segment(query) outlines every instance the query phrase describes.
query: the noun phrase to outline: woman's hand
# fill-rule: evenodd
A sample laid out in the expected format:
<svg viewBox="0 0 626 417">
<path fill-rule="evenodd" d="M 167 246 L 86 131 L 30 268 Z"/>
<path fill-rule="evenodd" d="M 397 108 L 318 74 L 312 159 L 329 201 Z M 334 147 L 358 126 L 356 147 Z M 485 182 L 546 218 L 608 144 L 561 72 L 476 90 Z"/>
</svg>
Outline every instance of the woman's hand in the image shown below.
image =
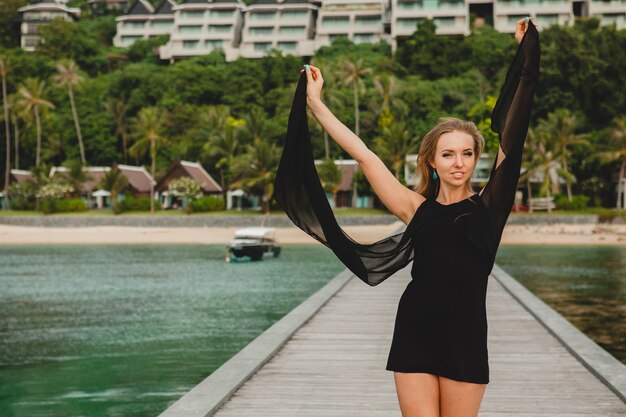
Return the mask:
<svg viewBox="0 0 626 417">
<path fill-rule="evenodd" d="M 536 28 L 538 25 L 533 22 L 532 21 L 533 17 L 526 17 L 528 18 L 523 18 L 517 21 L 516 26 L 515 37 L 519 44 L 520 43 L 528 27 L 529 23 L 530 23 L 534 24 Z"/>
<path fill-rule="evenodd" d="M 307 105 L 312 105 L 310 104 L 321 102 L 321 92 L 324 80 L 323 79 L 320 69 L 312 65 L 309 65 L 309 70 L 306 74 L 307 78 Z M 302 69 L 301 72 L 306 70 Z"/>
</svg>

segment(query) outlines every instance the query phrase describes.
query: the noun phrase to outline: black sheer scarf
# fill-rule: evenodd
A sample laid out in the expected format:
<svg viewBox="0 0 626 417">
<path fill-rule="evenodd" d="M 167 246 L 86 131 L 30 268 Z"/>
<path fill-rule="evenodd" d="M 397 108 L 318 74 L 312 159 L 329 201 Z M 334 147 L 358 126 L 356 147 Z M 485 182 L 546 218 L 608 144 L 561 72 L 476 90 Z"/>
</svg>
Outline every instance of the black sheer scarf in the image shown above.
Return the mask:
<svg viewBox="0 0 626 417">
<path fill-rule="evenodd" d="M 302 73 L 297 86 L 291 108 L 283 152 L 275 180 L 273 196 L 295 225 L 333 251 L 338 258 L 360 279 L 371 286 L 377 285 L 415 259 L 415 251 L 412 239 L 421 226 L 436 213 L 435 206 L 429 199 L 422 203 L 403 232 L 382 239 L 371 244 L 361 244 L 355 241 L 339 226 L 322 187 L 313 159 L 309 134 L 306 106 L 306 74 Z M 496 170 L 496 159 L 491 170 L 489 181 L 480 194 L 471 197 L 477 204 L 468 221 L 468 239 L 484 253 L 484 261 L 492 268 L 503 229 L 513 204 L 521 167 L 523 147 L 529 124 L 535 88 L 539 75 L 540 50 L 538 32 L 533 24 L 529 24 L 506 75 L 504 83 L 492 114 L 491 129 L 498 134 L 500 146 L 506 156 Z"/>
</svg>

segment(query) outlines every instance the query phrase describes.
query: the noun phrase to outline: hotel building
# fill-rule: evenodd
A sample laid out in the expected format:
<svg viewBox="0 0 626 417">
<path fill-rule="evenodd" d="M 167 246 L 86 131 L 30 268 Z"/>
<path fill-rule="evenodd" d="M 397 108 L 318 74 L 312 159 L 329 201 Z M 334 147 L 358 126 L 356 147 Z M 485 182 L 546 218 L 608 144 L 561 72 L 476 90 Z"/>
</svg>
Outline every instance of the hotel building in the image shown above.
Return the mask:
<svg viewBox="0 0 626 417">
<path fill-rule="evenodd" d="M 240 55 L 247 58 L 259 58 L 263 56 L 271 49 L 278 49 L 286 53 L 301 56 L 310 56 L 314 55 L 315 14 L 319 7 L 307 0 L 257 0 L 245 9 L 245 22 L 242 32 L 242 41 L 240 47 Z"/>
<path fill-rule="evenodd" d="M 138 40 L 146 40 L 152 37 L 170 34 L 174 21 L 174 13 L 172 9 L 177 4 L 172 0 L 164 0 L 155 8 L 146 0 L 135 0 L 125 14 L 116 18 L 117 22 L 117 32 L 113 40 L 114 46 L 121 47 L 128 47 Z"/>
<path fill-rule="evenodd" d="M 356 43 L 375 43 L 381 41 L 390 42 L 394 51 L 401 42 L 412 34 L 423 19 L 433 19 L 437 27 L 436 33 L 442 35 L 468 36 L 471 31 L 470 15 L 476 25 L 489 24 L 501 32 L 514 33 L 516 20 L 529 15 L 533 17 L 540 30 L 553 24 L 573 24 L 575 17 L 598 16 L 602 25 L 615 24 L 618 30 L 626 28 L 626 0 L 379 0 L 258 0 L 248 6 L 239 0 L 187 0 L 177 5 L 171 0 L 167 0 L 153 11 L 147 0 L 135 0 L 126 14 L 118 18 L 118 33 L 115 39 L 116 46 L 127 46 L 138 39 L 145 39 L 156 34 L 170 33 L 170 41 L 159 49 L 161 58 L 170 60 L 206 54 L 220 47 L 225 52 L 227 62 L 239 57 L 260 58 L 273 48 L 298 56 L 312 56 L 321 46 L 330 45 L 337 37 L 345 37 Z"/>
<path fill-rule="evenodd" d="M 243 11 L 246 6 L 241 0 L 188 0 L 173 7 L 174 13 L 174 25 L 170 32 L 170 39 L 168 43 L 160 48 L 160 58 L 172 60 L 180 58 L 207 54 L 218 48 L 223 50 L 228 61 L 235 60 L 240 54 L 239 48 L 243 23 Z"/>
<path fill-rule="evenodd" d="M 41 24 L 48 23 L 56 18 L 60 18 L 69 21 L 73 21 L 77 19 L 80 14 L 80 9 L 67 6 L 67 0 L 30 0 L 28 5 L 18 9 L 21 35 L 21 49 L 28 51 L 34 51 L 39 41 L 39 33 L 38 28 Z"/>
</svg>

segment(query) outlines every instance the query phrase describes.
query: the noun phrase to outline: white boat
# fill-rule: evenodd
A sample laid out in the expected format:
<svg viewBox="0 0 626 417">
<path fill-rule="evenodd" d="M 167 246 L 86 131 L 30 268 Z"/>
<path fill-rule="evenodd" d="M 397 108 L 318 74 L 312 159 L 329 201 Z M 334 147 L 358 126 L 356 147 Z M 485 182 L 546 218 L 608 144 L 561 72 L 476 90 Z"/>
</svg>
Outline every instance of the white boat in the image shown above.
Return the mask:
<svg viewBox="0 0 626 417">
<path fill-rule="evenodd" d="M 278 257 L 281 249 L 277 243 L 275 238 L 276 232 L 274 228 L 262 227 L 252 227 L 240 229 L 235 231 L 234 239 L 230 241 L 227 247 L 227 254 L 226 261 L 229 262 L 247 258 L 251 260 L 260 260 L 266 257 Z"/>
</svg>

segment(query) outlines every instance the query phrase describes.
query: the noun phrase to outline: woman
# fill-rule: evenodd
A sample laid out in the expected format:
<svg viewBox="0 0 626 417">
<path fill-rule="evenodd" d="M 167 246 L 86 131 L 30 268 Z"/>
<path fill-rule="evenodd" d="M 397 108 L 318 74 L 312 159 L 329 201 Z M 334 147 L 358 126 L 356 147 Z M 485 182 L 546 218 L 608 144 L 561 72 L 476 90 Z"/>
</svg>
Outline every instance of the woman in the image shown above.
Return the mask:
<svg viewBox="0 0 626 417">
<path fill-rule="evenodd" d="M 472 172 L 483 148 L 484 140 L 474 124 L 452 118 L 444 119 L 423 138 L 418 154 L 417 171 L 422 178 L 420 186 L 414 191 L 402 186 L 373 152 L 329 111 L 320 98 L 323 80 L 320 69 L 311 65 L 301 77 L 294 97 L 284 149 L 275 183 L 274 197 L 297 226 L 328 247 L 358 277 L 371 286 L 377 285 L 413 260 L 411 279 L 400 299 L 386 370 L 393 371 L 400 408 L 404 417 L 421 416 L 461 417 L 477 415 L 489 377 L 487 346 L 486 288 L 503 229 L 511 209 L 520 172 L 522 151 L 529 123 L 535 87 L 539 74 L 540 49 L 537 30 L 528 17 L 517 22 L 515 36 L 519 45 L 492 114 L 492 130 L 498 134 L 500 147 L 487 184 L 478 194 L 473 192 L 470 183 Z M 405 231 L 371 244 L 360 244 L 351 239 L 338 225 L 321 186 L 312 158 L 306 112 L 307 105 L 332 138 L 355 159 L 383 204 L 407 225 Z"/>
</svg>

